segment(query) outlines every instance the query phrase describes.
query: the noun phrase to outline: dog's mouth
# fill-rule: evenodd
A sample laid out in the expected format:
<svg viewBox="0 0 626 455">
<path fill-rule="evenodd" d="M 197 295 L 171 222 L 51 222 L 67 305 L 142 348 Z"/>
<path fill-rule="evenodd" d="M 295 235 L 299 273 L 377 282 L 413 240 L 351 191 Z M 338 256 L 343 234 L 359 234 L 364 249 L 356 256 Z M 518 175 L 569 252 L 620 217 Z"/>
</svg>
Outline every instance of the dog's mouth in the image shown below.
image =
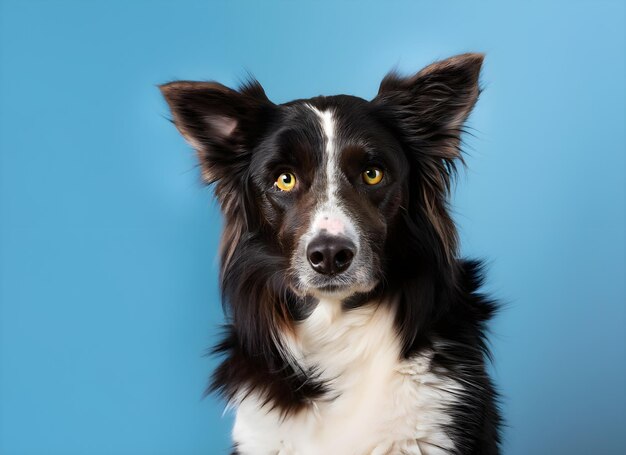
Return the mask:
<svg viewBox="0 0 626 455">
<path fill-rule="evenodd" d="M 333 277 L 316 277 L 307 282 L 306 286 L 302 286 L 302 283 L 293 290 L 297 293 L 302 296 L 308 295 L 316 298 L 337 299 L 341 300 L 349 297 L 355 294 L 365 293 L 369 292 L 377 286 L 379 280 L 367 280 L 367 282 L 363 282 L 347 276 L 338 275 Z"/>
<path fill-rule="evenodd" d="M 307 279 L 304 285 L 303 280 L 296 280 L 297 282 L 292 284 L 293 290 L 300 295 L 308 295 L 323 294 L 330 295 L 336 293 L 343 293 L 345 292 L 355 285 L 355 283 L 351 283 L 346 280 L 341 280 L 334 277 L 330 277 L 322 279 Z"/>
</svg>

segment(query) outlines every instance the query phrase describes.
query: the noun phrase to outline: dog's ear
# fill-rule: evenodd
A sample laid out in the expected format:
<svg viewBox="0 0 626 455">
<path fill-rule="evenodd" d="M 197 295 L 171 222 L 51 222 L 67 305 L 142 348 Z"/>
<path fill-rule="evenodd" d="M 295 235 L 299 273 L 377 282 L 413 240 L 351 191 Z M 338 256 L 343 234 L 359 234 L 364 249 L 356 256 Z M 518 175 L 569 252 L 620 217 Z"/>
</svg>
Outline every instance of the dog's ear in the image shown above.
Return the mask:
<svg viewBox="0 0 626 455">
<path fill-rule="evenodd" d="M 412 210 L 422 210 L 433 226 L 441 240 L 444 253 L 448 257 L 454 254 L 456 247 L 456 230 L 447 211 L 446 200 L 450 187 L 451 174 L 455 169 L 457 158 L 462 161 L 460 145 L 463 126 L 479 96 L 479 75 L 484 55 L 470 52 L 431 64 L 414 75 L 402 78 L 396 73 L 389 73 L 381 83 L 379 91 L 372 103 L 380 119 L 393 130 L 408 150 L 411 163 L 419 182 L 417 198 Z"/>
<path fill-rule="evenodd" d="M 170 82 L 159 87 L 170 108 L 175 125 L 188 142 L 195 148 L 198 153 L 204 180 L 209 183 L 217 181 L 226 175 L 236 177 L 244 170 L 252 149 L 271 120 L 275 105 L 269 101 L 260 84 L 254 80 L 247 82 L 237 91 L 215 82 L 200 82 L 182 81 Z"/>
<path fill-rule="evenodd" d="M 476 53 L 460 55 L 429 65 L 416 74 L 408 77 L 401 77 L 395 72 L 388 74 L 381 83 L 378 94 L 372 103 L 382 108 L 389 117 L 409 140 L 427 143 L 430 147 L 437 146 L 433 152 L 446 159 L 453 159 L 459 157 L 458 145 L 463 125 L 478 98 L 479 92 L 478 79 L 484 56 Z"/>
</svg>

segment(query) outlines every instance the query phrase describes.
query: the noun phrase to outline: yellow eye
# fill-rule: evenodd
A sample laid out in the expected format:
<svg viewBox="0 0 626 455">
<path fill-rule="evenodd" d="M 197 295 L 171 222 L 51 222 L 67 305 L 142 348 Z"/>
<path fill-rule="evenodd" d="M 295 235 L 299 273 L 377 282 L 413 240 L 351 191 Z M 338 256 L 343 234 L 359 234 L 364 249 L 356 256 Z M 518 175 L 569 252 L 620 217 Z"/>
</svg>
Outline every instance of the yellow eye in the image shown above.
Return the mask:
<svg viewBox="0 0 626 455">
<path fill-rule="evenodd" d="M 290 173 L 282 173 L 275 182 L 275 186 L 282 191 L 291 191 L 294 187 L 296 183 L 296 178 L 294 174 Z"/>
<path fill-rule="evenodd" d="M 383 172 L 380 168 L 372 167 L 366 169 L 362 174 L 363 182 L 369 185 L 374 185 L 379 184 L 383 177 Z"/>
</svg>

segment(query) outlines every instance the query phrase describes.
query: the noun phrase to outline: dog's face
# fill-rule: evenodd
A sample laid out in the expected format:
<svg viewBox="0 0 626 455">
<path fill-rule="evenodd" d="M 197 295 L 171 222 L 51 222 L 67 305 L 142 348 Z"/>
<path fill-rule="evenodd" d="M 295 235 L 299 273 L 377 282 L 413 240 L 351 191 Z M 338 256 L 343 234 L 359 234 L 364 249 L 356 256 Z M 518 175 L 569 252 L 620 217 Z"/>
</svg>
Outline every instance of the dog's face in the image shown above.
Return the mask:
<svg viewBox="0 0 626 455">
<path fill-rule="evenodd" d="M 408 162 L 398 141 L 376 120 L 367 101 L 352 97 L 340 96 L 295 102 L 278 108 L 278 117 L 252 154 L 249 173 L 262 213 L 289 263 L 290 284 L 297 293 L 338 298 L 373 289 L 380 277 L 389 222 L 393 221 L 404 197 L 408 176 Z"/>
<path fill-rule="evenodd" d="M 217 83 L 175 82 L 161 87 L 170 105 L 177 127 L 198 152 L 205 180 L 214 183 L 227 221 L 223 247 L 223 262 L 226 267 L 240 242 L 253 237 L 260 239 L 281 261 L 287 284 L 297 295 L 340 299 L 373 290 L 383 278 L 394 253 L 402 250 L 402 238 L 395 238 L 399 224 L 409 217 L 413 226 L 442 257 L 454 254 L 455 232 L 445 206 L 450 171 L 459 155 L 458 147 L 460 130 L 478 95 L 478 77 L 482 55 L 466 54 L 430 66 L 410 78 L 400 78 L 393 74 L 386 77 L 376 98 L 370 102 L 351 96 L 320 97 L 277 105 L 269 101 L 258 83 L 252 81 L 237 92 Z"/>
</svg>

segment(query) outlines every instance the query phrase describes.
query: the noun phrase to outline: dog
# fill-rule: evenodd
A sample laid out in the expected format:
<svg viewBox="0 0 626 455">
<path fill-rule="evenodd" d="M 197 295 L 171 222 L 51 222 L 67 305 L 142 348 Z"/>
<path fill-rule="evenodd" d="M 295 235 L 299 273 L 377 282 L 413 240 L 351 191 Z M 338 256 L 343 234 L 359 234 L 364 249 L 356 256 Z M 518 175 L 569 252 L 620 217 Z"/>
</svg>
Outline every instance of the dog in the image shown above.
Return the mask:
<svg viewBox="0 0 626 455">
<path fill-rule="evenodd" d="M 233 432 L 233 455 L 499 454 L 501 421 L 497 393 L 485 367 L 490 357 L 485 326 L 498 308 L 497 302 L 479 291 L 484 275 L 480 261 L 459 258 L 457 232 L 448 207 L 449 191 L 461 159 L 461 132 L 480 94 L 479 77 L 484 55 L 471 52 L 434 63 L 406 78 L 393 71 L 383 78 L 377 95 L 370 101 L 347 95 L 315 97 L 274 105 L 256 80 L 250 78 L 236 90 L 214 82 L 175 81 L 160 86 L 178 130 L 197 152 L 203 179 L 213 186 L 225 220 L 220 249 L 222 298 L 228 321 L 223 339 L 214 350 L 224 358 L 212 377 L 210 389 L 221 394 L 236 414 Z"/>
</svg>

